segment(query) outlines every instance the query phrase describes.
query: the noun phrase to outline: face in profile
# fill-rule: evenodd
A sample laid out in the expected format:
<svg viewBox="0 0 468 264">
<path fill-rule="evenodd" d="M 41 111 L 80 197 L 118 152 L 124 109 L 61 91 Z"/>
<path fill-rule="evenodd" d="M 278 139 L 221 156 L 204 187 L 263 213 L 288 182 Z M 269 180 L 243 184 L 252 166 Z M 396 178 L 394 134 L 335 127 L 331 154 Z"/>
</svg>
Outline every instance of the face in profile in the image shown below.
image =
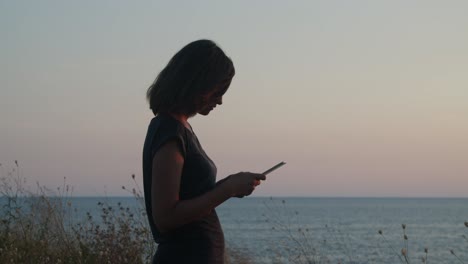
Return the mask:
<svg viewBox="0 0 468 264">
<path fill-rule="evenodd" d="M 227 90 L 230 84 L 230 80 L 229 80 L 216 87 L 215 89 L 204 96 L 202 98 L 202 106 L 198 113 L 205 116 L 209 114 L 217 105 L 221 105 L 222 103 L 222 98 L 225 93 Z"/>
<path fill-rule="evenodd" d="M 205 116 L 209 114 L 217 105 L 221 105 L 222 103 L 222 98 L 224 93 L 222 94 L 221 95 L 218 91 L 214 91 L 210 93 L 203 97 L 203 105 L 201 109 L 200 109 L 198 113 Z"/>
</svg>

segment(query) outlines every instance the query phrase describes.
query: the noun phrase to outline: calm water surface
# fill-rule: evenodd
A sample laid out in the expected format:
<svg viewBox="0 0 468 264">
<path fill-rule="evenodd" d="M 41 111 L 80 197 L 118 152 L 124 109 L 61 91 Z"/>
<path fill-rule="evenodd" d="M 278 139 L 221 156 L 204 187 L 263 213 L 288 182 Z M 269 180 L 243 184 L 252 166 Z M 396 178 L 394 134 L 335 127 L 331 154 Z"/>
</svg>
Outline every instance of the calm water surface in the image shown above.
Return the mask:
<svg viewBox="0 0 468 264">
<path fill-rule="evenodd" d="M 429 248 L 428 263 L 460 263 L 450 252 L 451 248 L 466 263 L 468 263 L 468 241 L 463 236 L 468 237 L 468 228 L 463 225 L 468 219 L 468 199 L 416 198 L 266 198 L 252 197 L 241 199 L 233 198 L 217 208 L 224 232 L 227 246 L 249 257 L 253 263 L 302 263 L 295 258 L 299 255 L 324 263 L 380 263 L 387 264 L 400 263 L 401 249 L 406 247 L 403 232 L 407 234 L 408 253 L 411 263 L 422 263 L 421 257 L 425 255 L 424 248 Z M 81 221 L 86 218 L 87 211 L 95 219 L 99 219 L 102 211 L 96 203 L 101 202 L 115 206 L 120 202 L 122 207 L 136 209 L 141 205 L 132 197 L 114 197 L 110 198 L 94 197 L 75 197 L 70 200 L 74 212 L 74 221 Z M 384 237 L 378 234 L 378 230 L 382 230 Z M 402 229 L 402 224 L 406 224 L 406 230 Z"/>
<path fill-rule="evenodd" d="M 468 199 L 451 199 L 427 198 L 423 199 L 389 198 L 251 198 L 248 199 L 232 199 L 218 209 L 227 241 L 229 245 L 251 253 L 255 257 L 256 263 L 271 263 L 278 258 L 287 263 L 294 263 L 292 259 L 298 252 L 288 252 L 288 248 L 298 249 L 312 259 L 326 258 L 335 263 L 401 263 L 398 256 L 405 245 L 402 224 L 405 224 L 410 262 L 421 263 L 421 257 L 425 255 L 423 248 L 427 247 L 429 251 L 428 257 L 429 263 L 457 263 L 457 259 L 450 253 L 450 248 L 468 264 L 468 242 L 462 235 L 468 236 L 468 228 L 463 225 L 468 219 Z M 378 230 L 382 230 L 384 237 L 378 234 Z"/>
</svg>

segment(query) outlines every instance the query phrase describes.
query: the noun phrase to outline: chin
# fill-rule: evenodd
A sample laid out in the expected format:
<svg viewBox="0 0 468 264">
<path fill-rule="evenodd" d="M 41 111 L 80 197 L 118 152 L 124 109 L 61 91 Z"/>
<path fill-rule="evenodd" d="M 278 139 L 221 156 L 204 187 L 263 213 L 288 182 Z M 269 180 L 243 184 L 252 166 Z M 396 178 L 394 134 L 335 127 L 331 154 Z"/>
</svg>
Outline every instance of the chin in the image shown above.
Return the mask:
<svg viewBox="0 0 468 264">
<path fill-rule="evenodd" d="M 207 110 L 203 110 L 198 113 L 202 115 L 204 116 L 206 116 L 213 110 L 211 109 L 205 109 Z"/>
</svg>

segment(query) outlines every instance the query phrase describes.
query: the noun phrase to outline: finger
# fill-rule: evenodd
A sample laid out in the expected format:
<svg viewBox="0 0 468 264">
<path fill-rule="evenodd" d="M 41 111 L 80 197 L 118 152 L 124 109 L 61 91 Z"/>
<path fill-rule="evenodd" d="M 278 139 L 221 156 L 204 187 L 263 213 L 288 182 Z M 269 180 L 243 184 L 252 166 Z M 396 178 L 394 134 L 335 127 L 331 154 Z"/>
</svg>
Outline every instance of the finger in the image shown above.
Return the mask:
<svg viewBox="0 0 468 264">
<path fill-rule="evenodd" d="M 255 179 L 256 177 L 256 180 L 266 180 L 266 176 L 262 174 L 257 174 L 259 175 L 256 175 Z"/>
<path fill-rule="evenodd" d="M 255 180 L 254 182 L 254 186 L 256 186 L 260 185 L 261 181 L 260 183 L 260 180 Z"/>
</svg>

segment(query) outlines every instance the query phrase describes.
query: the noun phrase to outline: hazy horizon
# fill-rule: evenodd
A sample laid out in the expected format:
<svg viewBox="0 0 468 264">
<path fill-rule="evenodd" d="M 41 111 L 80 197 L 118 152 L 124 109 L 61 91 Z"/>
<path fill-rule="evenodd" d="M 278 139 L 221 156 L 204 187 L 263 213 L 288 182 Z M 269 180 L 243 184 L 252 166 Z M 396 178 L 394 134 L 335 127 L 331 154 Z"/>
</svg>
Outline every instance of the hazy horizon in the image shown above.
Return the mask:
<svg viewBox="0 0 468 264">
<path fill-rule="evenodd" d="M 253 195 L 242 197 L 244 198 L 238 198 L 234 197 L 231 199 L 243 199 L 256 198 L 269 199 L 271 198 L 276 200 L 279 199 L 443 199 L 464 199 L 462 200 L 468 199 L 468 196 L 458 197 L 455 196 L 451 197 L 446 197 L 442 196 L 438 197 L 412 196 L 414 197 L 400 196 L 283 196 L 273 195 L 267 196 L 252 194 Z M 114 195 L 108 196 L 100 195 L 102 196 L 86 195 L 74 195 L 70 198 L 91 198 L 89 199 L 96 198 L 109 198 L 113 199 L 120 198 L 128 198 L 132 199 L 135 197 L 131 195 Z M 56 197 L 54 196 L 48 196 L 51 197 Z"/>
<path fill-rule="evenodd" d="M 105 1 L 62 2 L 58 1 L 0 1 L 0 152 L 1 174 L 6 175 L 19 161 L 21 174 L 33 189 L 37 181 L 53 190 L 65 182 L 73 187 L 75 196 L 127 195 L 121 186 L 132 187 L 131 175 L 135 174 L 142 188 L 141 167 L 142 146 L 148 124 L 153 116 L 145 99 L 146 90 L 174 53 L 191 41 L 203 38 L 215 40 L 234 61 L 236 75 L 220 106 L 207 117 L 197 116 L 189 120 L 205 150 L 218 167 L 218 179 L 239 171 L 260 172 L 283 160 L 288 164 L 273 173 L 256 189 L 255 196 L 362 197 L 468 197 L 468 33 L 467 1 L 358 1 L 236 2 L 201 1 L 184 3 Z"/>
</svg>

